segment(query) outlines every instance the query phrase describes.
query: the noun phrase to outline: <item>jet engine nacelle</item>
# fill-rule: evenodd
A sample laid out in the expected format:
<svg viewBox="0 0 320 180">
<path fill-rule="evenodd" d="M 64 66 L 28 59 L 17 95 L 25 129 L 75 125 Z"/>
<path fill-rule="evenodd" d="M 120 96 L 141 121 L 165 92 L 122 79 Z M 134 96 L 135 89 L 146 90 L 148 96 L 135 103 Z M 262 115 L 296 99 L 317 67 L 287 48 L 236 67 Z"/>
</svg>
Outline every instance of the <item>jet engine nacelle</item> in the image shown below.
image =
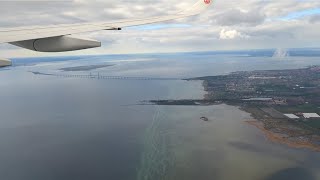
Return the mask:
<svg viewBox="0 0 320 180">
<path fill-rule="evenodd" d="M 12 64 L 12 62 L 10 60 L 6 59 L 0 59 L 0 67 L 11 66 Z"/>
<path fill-rule="evenodd" d="M 89 39 L 85 39 L 72 36 L 60 36 L 58 37 L 53 37 L 40 39 L 30 40 L 15 42 L 10 43 L 10 44 L 31 50 L 42 52 L 59 52 L 70 51 L 86 49 L 91 48 L 101 47 L 101 42 L 95 40 Z"/>
</svg>

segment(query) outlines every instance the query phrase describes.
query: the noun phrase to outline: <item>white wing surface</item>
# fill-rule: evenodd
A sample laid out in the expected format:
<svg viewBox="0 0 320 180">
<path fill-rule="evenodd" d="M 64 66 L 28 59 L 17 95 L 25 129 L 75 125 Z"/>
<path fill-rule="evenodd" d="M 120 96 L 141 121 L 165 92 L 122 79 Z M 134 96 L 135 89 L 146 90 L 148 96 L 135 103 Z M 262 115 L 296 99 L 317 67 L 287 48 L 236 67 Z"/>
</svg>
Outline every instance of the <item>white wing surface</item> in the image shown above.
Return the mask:
<svg viewBox="0 0 320 180">
<path fill-rule="evenodd" d="M 55 25 L 43 26 L 35 26 L 23 27 L 0 29 L 0 43 L 8 43 L 24 48 L 36 51 L 43 52 L 58 52 L 71 51 L 92 48 L 99 47 L 101 46 L 101 42 L 95 40 L 80 38 L 73 36 L 74 34 L 81 33 L 103 30 L 121 30 L 121 28 L 125 27 L 149 24 L 187 17 L 195 15 L 200 13 L 211 5 L 211 0 L 199 0 L 198 2 L 186 9 L 176 14 L 136 19 L 129 19 L 117 21 L 109 22 L 84 23 L 70 24 Z"/>
</svg>

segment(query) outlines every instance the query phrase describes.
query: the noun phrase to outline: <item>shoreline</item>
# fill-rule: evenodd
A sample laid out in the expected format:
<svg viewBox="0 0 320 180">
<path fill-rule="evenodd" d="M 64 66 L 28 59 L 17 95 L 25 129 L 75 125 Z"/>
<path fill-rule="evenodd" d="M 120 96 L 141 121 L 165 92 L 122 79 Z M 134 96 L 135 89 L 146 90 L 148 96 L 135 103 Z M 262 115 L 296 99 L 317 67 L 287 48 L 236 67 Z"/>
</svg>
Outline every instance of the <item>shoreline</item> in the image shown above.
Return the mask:
<svg viewBox="0 0 320 180">
<path fill-rule="evenodd" d="M 282 144 L 286 145 L 291 148 L 306 149 L 312 150 L 318 152 L 320 152 L 320 146 L 304 140 L 290 139 L 284 134 L 276 133 L 268 130 L 264 128 L 264 123 L 258 120 L 248 120 L 244 122 L 259 129 L 264 135 L 268 141 L 280 144 Z"/>
</svg>

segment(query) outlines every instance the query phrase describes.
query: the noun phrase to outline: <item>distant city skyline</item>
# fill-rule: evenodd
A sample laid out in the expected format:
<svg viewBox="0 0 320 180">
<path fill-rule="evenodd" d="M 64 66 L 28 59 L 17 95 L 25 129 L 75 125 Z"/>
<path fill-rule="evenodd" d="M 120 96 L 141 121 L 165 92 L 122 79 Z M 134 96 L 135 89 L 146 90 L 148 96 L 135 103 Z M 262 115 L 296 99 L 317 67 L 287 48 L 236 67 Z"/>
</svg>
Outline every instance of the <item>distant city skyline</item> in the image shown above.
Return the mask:
<svg viewBox="0 0 320 180">
<path fill-rule="evenodd" d="M 261 0 L 226 0 L 222 1 L 216 0 L 211 8 L 199 16 L 160 24 L 126 28 L 121 31 L 105 31 L 81 34 L 78 36 L 91 38 L 102 41 L 103 47 L 83 51 L 53 54 L 34 52 L 5 44 L 0 44 L 0 57 L 14 57 L 62 55 L 101 54 L 119 54 L 142 53 L 171 52 L 206 51 L 221 50 L 255 49 L 274 48 L 285 48 L 320 47 L 320 38 L 319 34 L 320 26 L 320 1 L 310 0 L 311 1 L 285 0 L 278 1 L 274 0 L 267 1 Z M 74 23 L 88 21 L 106 21 L 127 18 L 162 15 L 168 13 L 172 13 L 195 2 L 195 0 L 173 1 L 166 0 L 150 1 L 143 0 L 129 1 L 93 0 L 50 1 L 41 0 L 37 1 L 1 1 L 0 13 L 3 18 L 0 21 L 0 27 L 13 27 L 17 26 Z"/>
</svg>

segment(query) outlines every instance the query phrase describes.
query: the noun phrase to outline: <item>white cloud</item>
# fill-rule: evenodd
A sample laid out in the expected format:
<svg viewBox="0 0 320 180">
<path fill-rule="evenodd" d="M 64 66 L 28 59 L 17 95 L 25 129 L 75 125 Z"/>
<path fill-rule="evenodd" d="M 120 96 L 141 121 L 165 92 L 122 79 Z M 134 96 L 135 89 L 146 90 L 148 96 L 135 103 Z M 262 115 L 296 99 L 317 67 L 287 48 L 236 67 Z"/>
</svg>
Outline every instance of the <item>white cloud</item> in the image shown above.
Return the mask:
<svg viewBox="0 0 320 180">
<path fill-rule="evenodd" d="M 238 38 L 245 37 L 245 36 L 241 34 L 241 33 L 236 30 L 228 30 L 222 29 L 220 32 L 220 39 L 233 39 Z"/>
<path fill-rule="evenodd" d="M 167 52 L 180 51 L 197 51 L 256 48 L 266 48 L 281 47 L 285 48 L 294 47 L 305 47 L 320 46 L 320 25 L 319 15 L 314 15 L 296 19 L 281 20 L 281 18 L 296 12 L 311 9 L 320 8 L 320 0 L 266 0 L 222 0 L 220 1 L 214 1 L 214 5 L 207 11 L 198 16 L 174 21 L 167 23 L 183 24 L 180 28 L 174 26 L 150 30 L 144 30 L 140 28 L 128 29 L 125 28 L 121 31 L 104 31 L 91 33 L 81 34 L 81 36 L 93 38 L 102 41 L 103 47 L 89 50 L 65 53 L 58 54 L 61 55 L 87 54 L 102 53 L 108 54 L 121 53 Z M 62 2 L 47 1 L 45 2 L 28 2 L 14 3 L 7 1 L 1 3 L 0 10 L 1 17 L 0 22 L 0 27 L 8 27 L 30 25 L 40 25 L 66 23 L 74 23 L 88 21 L 108 21 L 125 18 L 144 17 L 149 17 L 177 12 L 195 2 L 197 0 L 159 0 L 155 1 L 151 0 L 122 0 L 117 1 L 107 0 L 78 0 L 68 1 Z M 10 45 L 0 45 L 0 56 L 35 56 L 39 55 L 44 56 L 48 53 L 38 53 L 27 50 L 15 48 Z"/>
<path fill-rule="evenodd" d="M 251 11 L 238 9 L 229 9 L 231 10 L 227 10 L 216 16 L 215 15 L 215 19 L 217 23 L 218 24 L 226 26 L 243 25 L 257 25 L 263 23 L 265 20 L 265 15 L 262 11 L 258 11 L 252 10 Z"/>
</svg>

